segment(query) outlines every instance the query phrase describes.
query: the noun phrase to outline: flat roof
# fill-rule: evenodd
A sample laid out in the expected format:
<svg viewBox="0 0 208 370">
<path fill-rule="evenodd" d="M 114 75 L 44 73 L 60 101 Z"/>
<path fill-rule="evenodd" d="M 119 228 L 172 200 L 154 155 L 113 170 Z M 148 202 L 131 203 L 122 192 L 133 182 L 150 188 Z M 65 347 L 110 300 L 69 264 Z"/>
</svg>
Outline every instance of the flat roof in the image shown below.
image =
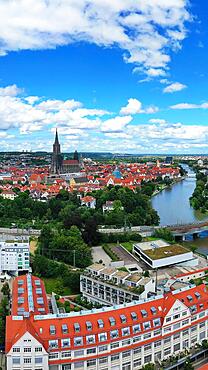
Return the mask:
<svg viewBox="0 0 208 370">
<path fill-rule="evenodd" d="M 169 243 L 161 239 L 157 239 L 159 240 L 155 240 L 144 242 L 134 244 L 139 247 L 142 251 L 145 251 L 153 248 L 153 246 L 154 246 L 158 248 L 167 246 L 171 245 Z"/>
<path fill-rule="evenodd" d="M 178 244 L 172 244 L 174 245 L 169 245 L 165 247 L 156 248 L 147 250 L 146 249 L 144 253 L 151 259 L 154 260 L 165 258 L 166 258 L 183 254 L 190 252 L 192 252 L 182 246 Z"/>
<path fill-rule="evenodd" d="M 95 263 L 87 267 L 87 269 L 98 271 L 100 271 L 100 270 L 105 268 L 105 266 L 103 264 Z"/>
</svg>

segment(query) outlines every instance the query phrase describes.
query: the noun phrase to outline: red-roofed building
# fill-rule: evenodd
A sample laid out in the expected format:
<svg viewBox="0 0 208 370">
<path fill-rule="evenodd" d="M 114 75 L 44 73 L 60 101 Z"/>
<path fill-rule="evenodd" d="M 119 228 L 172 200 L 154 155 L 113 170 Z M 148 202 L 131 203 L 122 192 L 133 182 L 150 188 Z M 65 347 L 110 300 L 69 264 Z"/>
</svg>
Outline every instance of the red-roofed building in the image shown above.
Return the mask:
<svg viewBox="0 0 208 370">
<path fill-rule="evenodd" d="M 73 370 L 78 369 L 103 370 L 107 369 L 116 370 L 135 370 L 140 369 L 146 364 L 167 358 L 195 346 L 196 343 L 200 343 L 208 337 L 208 289 L 204 284 L 182 289 L 142 301 L 133 302 L 118 306 L 95 309 L 89 311 L 73 312 L 69 314 L 48 314 L 47 303 L 43 303 L 46 313 L 41 315 L 38 309 L 36 287 L 35 281 L 38 280 L 43 290 L 40 280 L 35 277 L 31 277 L 31 284 L 25 281 L 27 288 L 23 294 L 25 301 L 26 314 L 17 314 L 16 297 L 19 281 L 23 278 L 19 276 L 14 283 L 13 300 L 12 315 L 7 317 L 6 330 L 6 344 L 7 368 L 14 370 L 21 369 L 42 370 Z"/>
<path fill-rule="evenodd" d="M 96 199 L 94 197 L 90 196 L 86 196 L 82 198 L 81 199 L 81 205 L 83 206 L 87 206 L 89 208 L 95 209 L 96 205 Z"/>
</svg>

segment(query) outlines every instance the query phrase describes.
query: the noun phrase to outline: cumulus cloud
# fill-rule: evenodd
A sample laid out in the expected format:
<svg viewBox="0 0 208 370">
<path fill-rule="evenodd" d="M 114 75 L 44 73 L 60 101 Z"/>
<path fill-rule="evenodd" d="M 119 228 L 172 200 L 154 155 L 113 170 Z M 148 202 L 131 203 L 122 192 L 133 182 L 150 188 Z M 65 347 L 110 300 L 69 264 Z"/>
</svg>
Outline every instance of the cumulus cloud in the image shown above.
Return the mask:
<svg viewBox="0 0 208 370">
<path fill-rule="evenodd" d="M 23 91 L 20 87 L 19 89 L 15 84 L 11 85 L 5 87 L 1 87 L 0 90 L 0 96 L 16 96 L 22 92 Z"/>
<path fill-rule="evenodd" d="M 128 104 L 124 107 L 121 108 L 120 113 L 122 115 L 133 115 L 142 113 L 151 114 L 156 113 L 159 109 L 158 107 L 154 106 L 150 106 L 144 109 L 143 107 L 142 109 L 142 103 L 138 100 L 134 98 L 130 98 L 129 100 L 128 98 Z"/>
<path fill-rule="evenodd" d="M 180 91 L 186 88 L 187 88 L 187 86 L 183 84 L 178 82 L 175 82 L 165 87 L 163 90 L 164 93 L 172 93 Z"/>
<path fill-rule="evenodd" d="M 181 103 L 174 105 L 170 106 L 171 109 L 180 110 L 197 109 L 208 109 L 208 102 L 204 102 L 206 103 L 199 104 L 185 103 Z"/>
<path fill-rule="evenodd" d="M 181 47 L 181 43 L 186 36 L 186 22 L 191 20 L 191 16 L 188 10 L 188 0 L 115 0 L 81 0 L 77 1 L 71 0 L 9 0 L 0 2 L 0 26 L 1 42 L 0 55 L 4 55 L 10 51 L 43 49 L 47 49 L 82 41 L 93 43 L 100 46 L 110 47 L 114 46 L 118 47 L 124 51 L 124 58 L 126 62 L 135 64 L 141 67 L 143 72 L 152 77 L 165 75 L 170 59 L 170 51 Z"/>
<path fill-rule="evenodd" d="M 112 132 L 117 133 L 122 132 L 131 121 L 132 121 L 133 117 L 131 116 L 126 116 L 122 117 L 120 116 L 116 116 L 116 117 L 106 120 L 101 126 L 101 131 L 104 132 Z"/>
<path fill-rule="evenodd" d="M 208 129 L 207 125 L 194 124 L 184 124 L 180 122 L 171 123 L 162 118 L 152 118 L 145 122 L 145 115 L 139 117 L 132 115 L 139 111 L 146 113 L 149 108 L 155 109 L 151 107 L 143 109 L 141 101 L 135 99 L 137 103 L 132 98 L 133 104 L 128 102 L 127 106 L 122 108 L 118 112 L 113 113 L 103 109 L 92 108 L 84 106 L 81 102 L 71 99 L 63 100 L 49 99 L 42 97 L 23 96 L 20 91 L 20 95 L 11 95 L 11 89 L 6 89 L 0 97 L 0 142 L 2 150 L 20 150 L 24 149 L 47 150 L 51 150 L 54 134 L 55 127 L 58 127 L 59 133 L 61 137 L 62 150 L 67 151 L 75 149 L 86 151 L 103 151 L 110 150 L 114 152 L 152 152 L 185 151 L 196 150 L 200 148 L 205 151 L 207 146 L 208 138 Z M 208 108 L 208 103 L 204 103 L 199 105 L 195 104 L 194 108 L 199 107 Z M 128 115 L 126 109 L 123 115 L 120 114 L 121 110 L 128 107 Z"/>
</svg>

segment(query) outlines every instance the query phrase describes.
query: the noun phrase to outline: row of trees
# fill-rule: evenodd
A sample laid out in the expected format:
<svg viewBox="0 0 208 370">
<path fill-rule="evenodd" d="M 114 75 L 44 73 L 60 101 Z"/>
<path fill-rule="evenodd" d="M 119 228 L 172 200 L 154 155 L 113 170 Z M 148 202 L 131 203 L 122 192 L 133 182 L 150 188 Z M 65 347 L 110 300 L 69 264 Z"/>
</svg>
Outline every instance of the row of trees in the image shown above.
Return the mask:
<svg viewBox="0 0 208 370">
<path fill-rule="evenodd" d="M 64 287 L 69 287 L 73 293 L 79 293 L 79 287 L 80 273 L 79 271 L 71 270 L 66 264 L 51 260 L 43 256 L 36 254 L 32 264 L 34 275 L 44 278 L 56 278 L 58 283 L 56 284 L 55 289 L 57 294 L 62 295 Z"/>
<path fill-rule="evenodd" d="M 197 171 L 196 178 L 197 176 L 196 187 L 191 197 L 190 198 L 190 203 L 192 207 L 196 210 L 200 210 L 203 214 L 204 213 L 208 210 L 208 192 L 207 175 L 204 174 L 199 171 Z"/>
</svg>

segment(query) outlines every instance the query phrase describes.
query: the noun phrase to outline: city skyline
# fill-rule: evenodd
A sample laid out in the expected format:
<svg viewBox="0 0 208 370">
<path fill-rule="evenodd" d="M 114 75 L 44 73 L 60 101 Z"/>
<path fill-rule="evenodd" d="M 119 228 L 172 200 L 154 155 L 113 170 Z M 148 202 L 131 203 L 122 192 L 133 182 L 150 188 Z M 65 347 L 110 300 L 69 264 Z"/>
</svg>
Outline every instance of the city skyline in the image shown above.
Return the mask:
<svg viewBox="0 0 208 370">
<path fill-rule="evenodd" d="M 203 1 L 169 0 L 148 0 L 144 3 L 131 0 L 109 2 L 108 0 L 79 1 L 77 5 L 72 1 L 47 1 L 42 0 L 4 1 L 0 0 L 0 143 L 2 151 L 23 150 L 40 150 L 51 151 L 56 127 L 58 130 L 63 152 L 72 152 L 76 149 L 81 152 L 99 152 L 182 154 L 206 154 L 208 145 L 208 129 L 207 120 L 208 100 L 206 89 L 208 77 L 206 69 L 208 60 L 206 15 L 208 7 Z M 55 14 L 55 18 L 52 23 L 51 17 Z"/>
</svg>

